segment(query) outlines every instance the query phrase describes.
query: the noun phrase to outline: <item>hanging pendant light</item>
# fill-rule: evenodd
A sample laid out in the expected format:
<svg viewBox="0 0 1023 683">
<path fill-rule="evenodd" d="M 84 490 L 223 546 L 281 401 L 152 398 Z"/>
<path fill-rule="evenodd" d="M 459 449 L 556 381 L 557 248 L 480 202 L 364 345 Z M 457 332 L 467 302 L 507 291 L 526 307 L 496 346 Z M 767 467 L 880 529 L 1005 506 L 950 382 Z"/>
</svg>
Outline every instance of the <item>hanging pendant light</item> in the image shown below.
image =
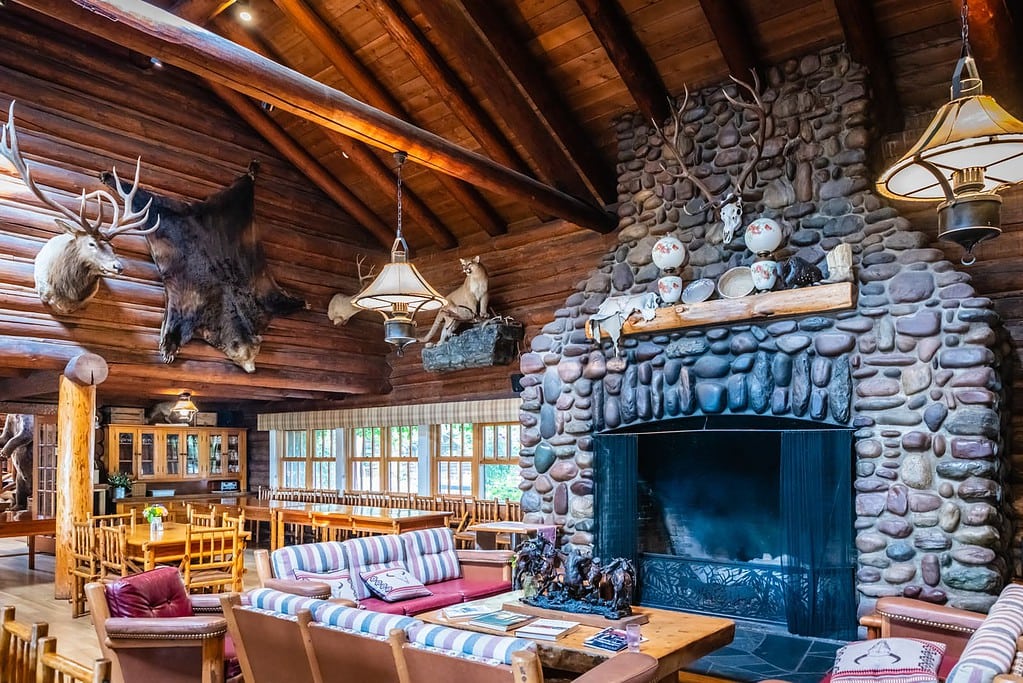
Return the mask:
<svg viewBox="0 0 1023 683">
<path fill-rule="evenodd" d="M 399 151 L 393 155 L 397 163 L 397 227 L 396 238 L 392 246 L 390 263 L 386 264 L 371 284 L 356 295 L 352 302 L 355 307 L 380 312 L 384 317 L 384 337 L 387 342 L 394 345 L 399 356 L 403 355 L 403 348 L 416 341 L 416 325 L 413 317 L 421 310 L 436 310 L 445 305 L 447 301 L 426 282 L 415 266 L 407 261 L 408 247 L 402 233 L 402 167 L 407 157 L 407 152 Z"/>
<path fill-rule="evenodd" d="M 976 261 L 973 250 L 977 244 L 1000 234 L 1000 210 L 1002 201 L 996 192 L 1023 181 L 1023 123 L 1004 110 L 992 97 L 983 94 L 983 87 L 969 45 L 968 2 L 963 0 L 961 13 L 962 29 L 962 50 L 953 75 L 950 101 L 940 108 L 917 143 L 901 158 L 881 174 L 877 184 L 881 194 L 898 199 L 929 201 L 942 200 L 938 207 L 939 238 L 960 244 L 966 251 L 961 263 L 968 266 Z"/>
<path fill-rule="evenodd" d="M 177 402 L 171 407 L 171 412 L 178 423 L 191 423 L 193 417 L 199 410 L 192 401 L 190 392 L 185 391 L 180 393 Z"/>
</svg>

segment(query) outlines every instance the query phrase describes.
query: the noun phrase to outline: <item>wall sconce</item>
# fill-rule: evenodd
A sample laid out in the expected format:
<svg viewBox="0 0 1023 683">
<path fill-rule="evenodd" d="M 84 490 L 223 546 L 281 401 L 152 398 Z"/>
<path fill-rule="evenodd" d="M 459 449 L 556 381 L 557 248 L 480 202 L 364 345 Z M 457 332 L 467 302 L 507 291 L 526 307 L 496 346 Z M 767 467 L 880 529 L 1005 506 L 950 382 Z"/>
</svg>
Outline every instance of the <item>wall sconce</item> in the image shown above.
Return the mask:
<svg viewBox="0 0 1023 683">
<path fill-rule="evenodd" d="M 879 191 L 890 198 L 925 201 L 944 200 L 938 205 L 939 238 L 960 244 L 966 251 L 961 260 L 964 265 L 975 263 L 973 250 L 977 243 L 1000 235 L 1000 210 L 1002 201 L 996 192 L 1023 181 L 1023 123 L 1004 110 L 992 97 L 983 94 L 983 86 L 970 50 L 968 36 L 968 3 L 962 0 L 962 51 L 953 74 L 951 100 L 939 109 L 921 137 L 907 153 L 881 174 L 877 184 Z"/>
<path fill-rule="evenodd" d="M 384 339 L 395 347 L 399 356 L 403 355 L 404 347 L 416 341 L 415 314 L 422 310 L 436 310 L 448 303 L 422 276 L 414 265 L 408 262 L 408 247 L 402 233 L 402 167 L 407 157 L 407 152 L 399 151 L 393 155 L 397 163 L 397 223 L 396 238 L 392 246 L 390 263 L 386 264 L 374 280 L 353 298 L 352 304 L 359 308 L 380 312 L 384 317 Z"/>
<path fill-rule="evenodd" d="M 171 413 L 178 423 L 190 423 L 198 410 L 196 406 L 192 401 L 190 392 L 184 390 L 179 396 L 177 401 L 171 409 Z"/>
</svg>

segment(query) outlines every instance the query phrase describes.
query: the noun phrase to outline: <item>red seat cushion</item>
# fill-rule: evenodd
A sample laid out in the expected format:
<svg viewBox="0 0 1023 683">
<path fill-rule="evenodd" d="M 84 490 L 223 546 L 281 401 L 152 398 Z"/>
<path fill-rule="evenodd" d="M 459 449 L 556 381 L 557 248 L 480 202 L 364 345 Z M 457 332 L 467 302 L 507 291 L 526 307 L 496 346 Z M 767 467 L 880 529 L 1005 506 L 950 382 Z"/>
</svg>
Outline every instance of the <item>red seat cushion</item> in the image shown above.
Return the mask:
<svg viewBox="0 0 1023 683">
<path fill-rule="evenodd" d="M 112 617 L 137 617 L 148 618 L 193 616 L 193 608 L 177 568 L 173 567 L 160 567 L 153 570 L 119 579 L 107 585 L 105 589 L 108 606 Z"/>
<path fill-rule="evenodd" d="M 511 590 L 511 582 L 507 581 L 469 580 L 462 578 L 443 582 L 438 584 L 429 584 L 428 588 L 436 593 L 442 585 L 444 592 L 456 591 L 460 593 L 464 602 L 500 594 Z"/>
</svg>

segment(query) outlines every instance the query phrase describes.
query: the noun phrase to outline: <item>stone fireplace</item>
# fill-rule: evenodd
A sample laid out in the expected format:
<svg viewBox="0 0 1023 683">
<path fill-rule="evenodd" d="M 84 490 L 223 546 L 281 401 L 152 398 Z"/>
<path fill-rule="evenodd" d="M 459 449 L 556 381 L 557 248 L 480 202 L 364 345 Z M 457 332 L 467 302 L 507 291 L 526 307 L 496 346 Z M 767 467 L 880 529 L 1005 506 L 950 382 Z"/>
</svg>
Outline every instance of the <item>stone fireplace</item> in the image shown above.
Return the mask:
<svg viewBox="0 0 1023 683">
<path fill-rule="evenodd" d="M 648 123 L 633 115 L 617 122 L 619 145 L 619 242 L 543 329 L 522 359 L 522 506 L 527 520 L 561 523 L 563 543 L 640 560 L 641 602 L 722 613 L 724 603 L 764 605 L 765 620 L 785 623 L 793 632 L 842 633 L 881 596 L 902 595 L 985 612 L 1010 574 L 1013 521 L 1009 497 L 1002 359 L 1011 356 L 989 299 L 975 295 L 969 277 L 875 194 L 867 161 L 871 130 L 863 70 L 839 48 L 769 68 L 763 96 L 774 118 L 774 134 L 766 140 L 754 187 L 744 193 L 744 225 L 763 215 L 784 224 L 789 236 L 777 259 L 798 256 L 823 267 L 826 253 L 845 242 L 852 247 L 858 297 L 854 310 L 766 322 L 750 322 L 622 337 L 617 359 L 610 343 L 589 341 L 584 325 L 606 297 L 655 291 L 659 270 L 651 261 L 652 244 L 668 233 L 681 239 L 692 255 L 682 277 L 715 279 L 730 268 L 754 261 L 739 232 L 727 245 L 722 240 L 722 224 L 687 182 L 674 180 L 662 170 L 663 142 Z M 729 105 L 717 87 L 692 94 L 683 119 L 697 146 L 695 171 L 713 191 L 723 191 L 746 159 L 755 125 Z M 807 486 L 805 466 L 822 447 L 814 438 L 828 440 L 828 465 L 815 471 L 824 488 Z M 796 491 L 799 504 L 833 508 L 826 526 L 818 529 L 808 508 L 785 512 Z M 731 584 L 707 577 L 746 571 L 755 563 L 762 573 Z M 827 540 L 827 550 L 799 547 L 799 538 Z M 744 496 L 702 497 L 709 486 Z M 800 601 L 811 606 L 803 616 L 787 614 Z M 788 591 L 788 602 L 777 603 L 774 594 Z"/>
</svg>

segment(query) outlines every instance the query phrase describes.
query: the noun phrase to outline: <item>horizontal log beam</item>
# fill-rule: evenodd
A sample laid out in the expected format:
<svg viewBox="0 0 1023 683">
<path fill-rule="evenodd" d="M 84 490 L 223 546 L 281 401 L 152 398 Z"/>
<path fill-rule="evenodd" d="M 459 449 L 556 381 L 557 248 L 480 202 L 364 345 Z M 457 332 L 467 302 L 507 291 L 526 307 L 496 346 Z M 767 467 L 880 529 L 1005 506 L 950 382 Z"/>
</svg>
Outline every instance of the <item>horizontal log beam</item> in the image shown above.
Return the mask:
<svg viewBox="0 0 1023 683">
<path fill-rule="evenodd" d="M 405 150 L 411 161 L 478 186 L 514 198 L 587 229 L 607 233 L 617 226 L 615 215 L 544 184 L 367 105 L 339 91 L 271 61 L 154 6 L 134 0 L 90 0 L 88 10 L 68 0 L 17 0 L 19 4 L 118 44 L 154 56 L 194 74 L 219 83 L 261 101 L 269 102 L 298 116 L 389 151 Z"/>
<path fill-rule="evenodd" d="M 23 377 L 14 377 L 0 381 L 0 401 L 12 401 L 29 397 L 55 393 L 58 387 L 59 372 L 54 370 L 33 372 Z"/>
</svg>

